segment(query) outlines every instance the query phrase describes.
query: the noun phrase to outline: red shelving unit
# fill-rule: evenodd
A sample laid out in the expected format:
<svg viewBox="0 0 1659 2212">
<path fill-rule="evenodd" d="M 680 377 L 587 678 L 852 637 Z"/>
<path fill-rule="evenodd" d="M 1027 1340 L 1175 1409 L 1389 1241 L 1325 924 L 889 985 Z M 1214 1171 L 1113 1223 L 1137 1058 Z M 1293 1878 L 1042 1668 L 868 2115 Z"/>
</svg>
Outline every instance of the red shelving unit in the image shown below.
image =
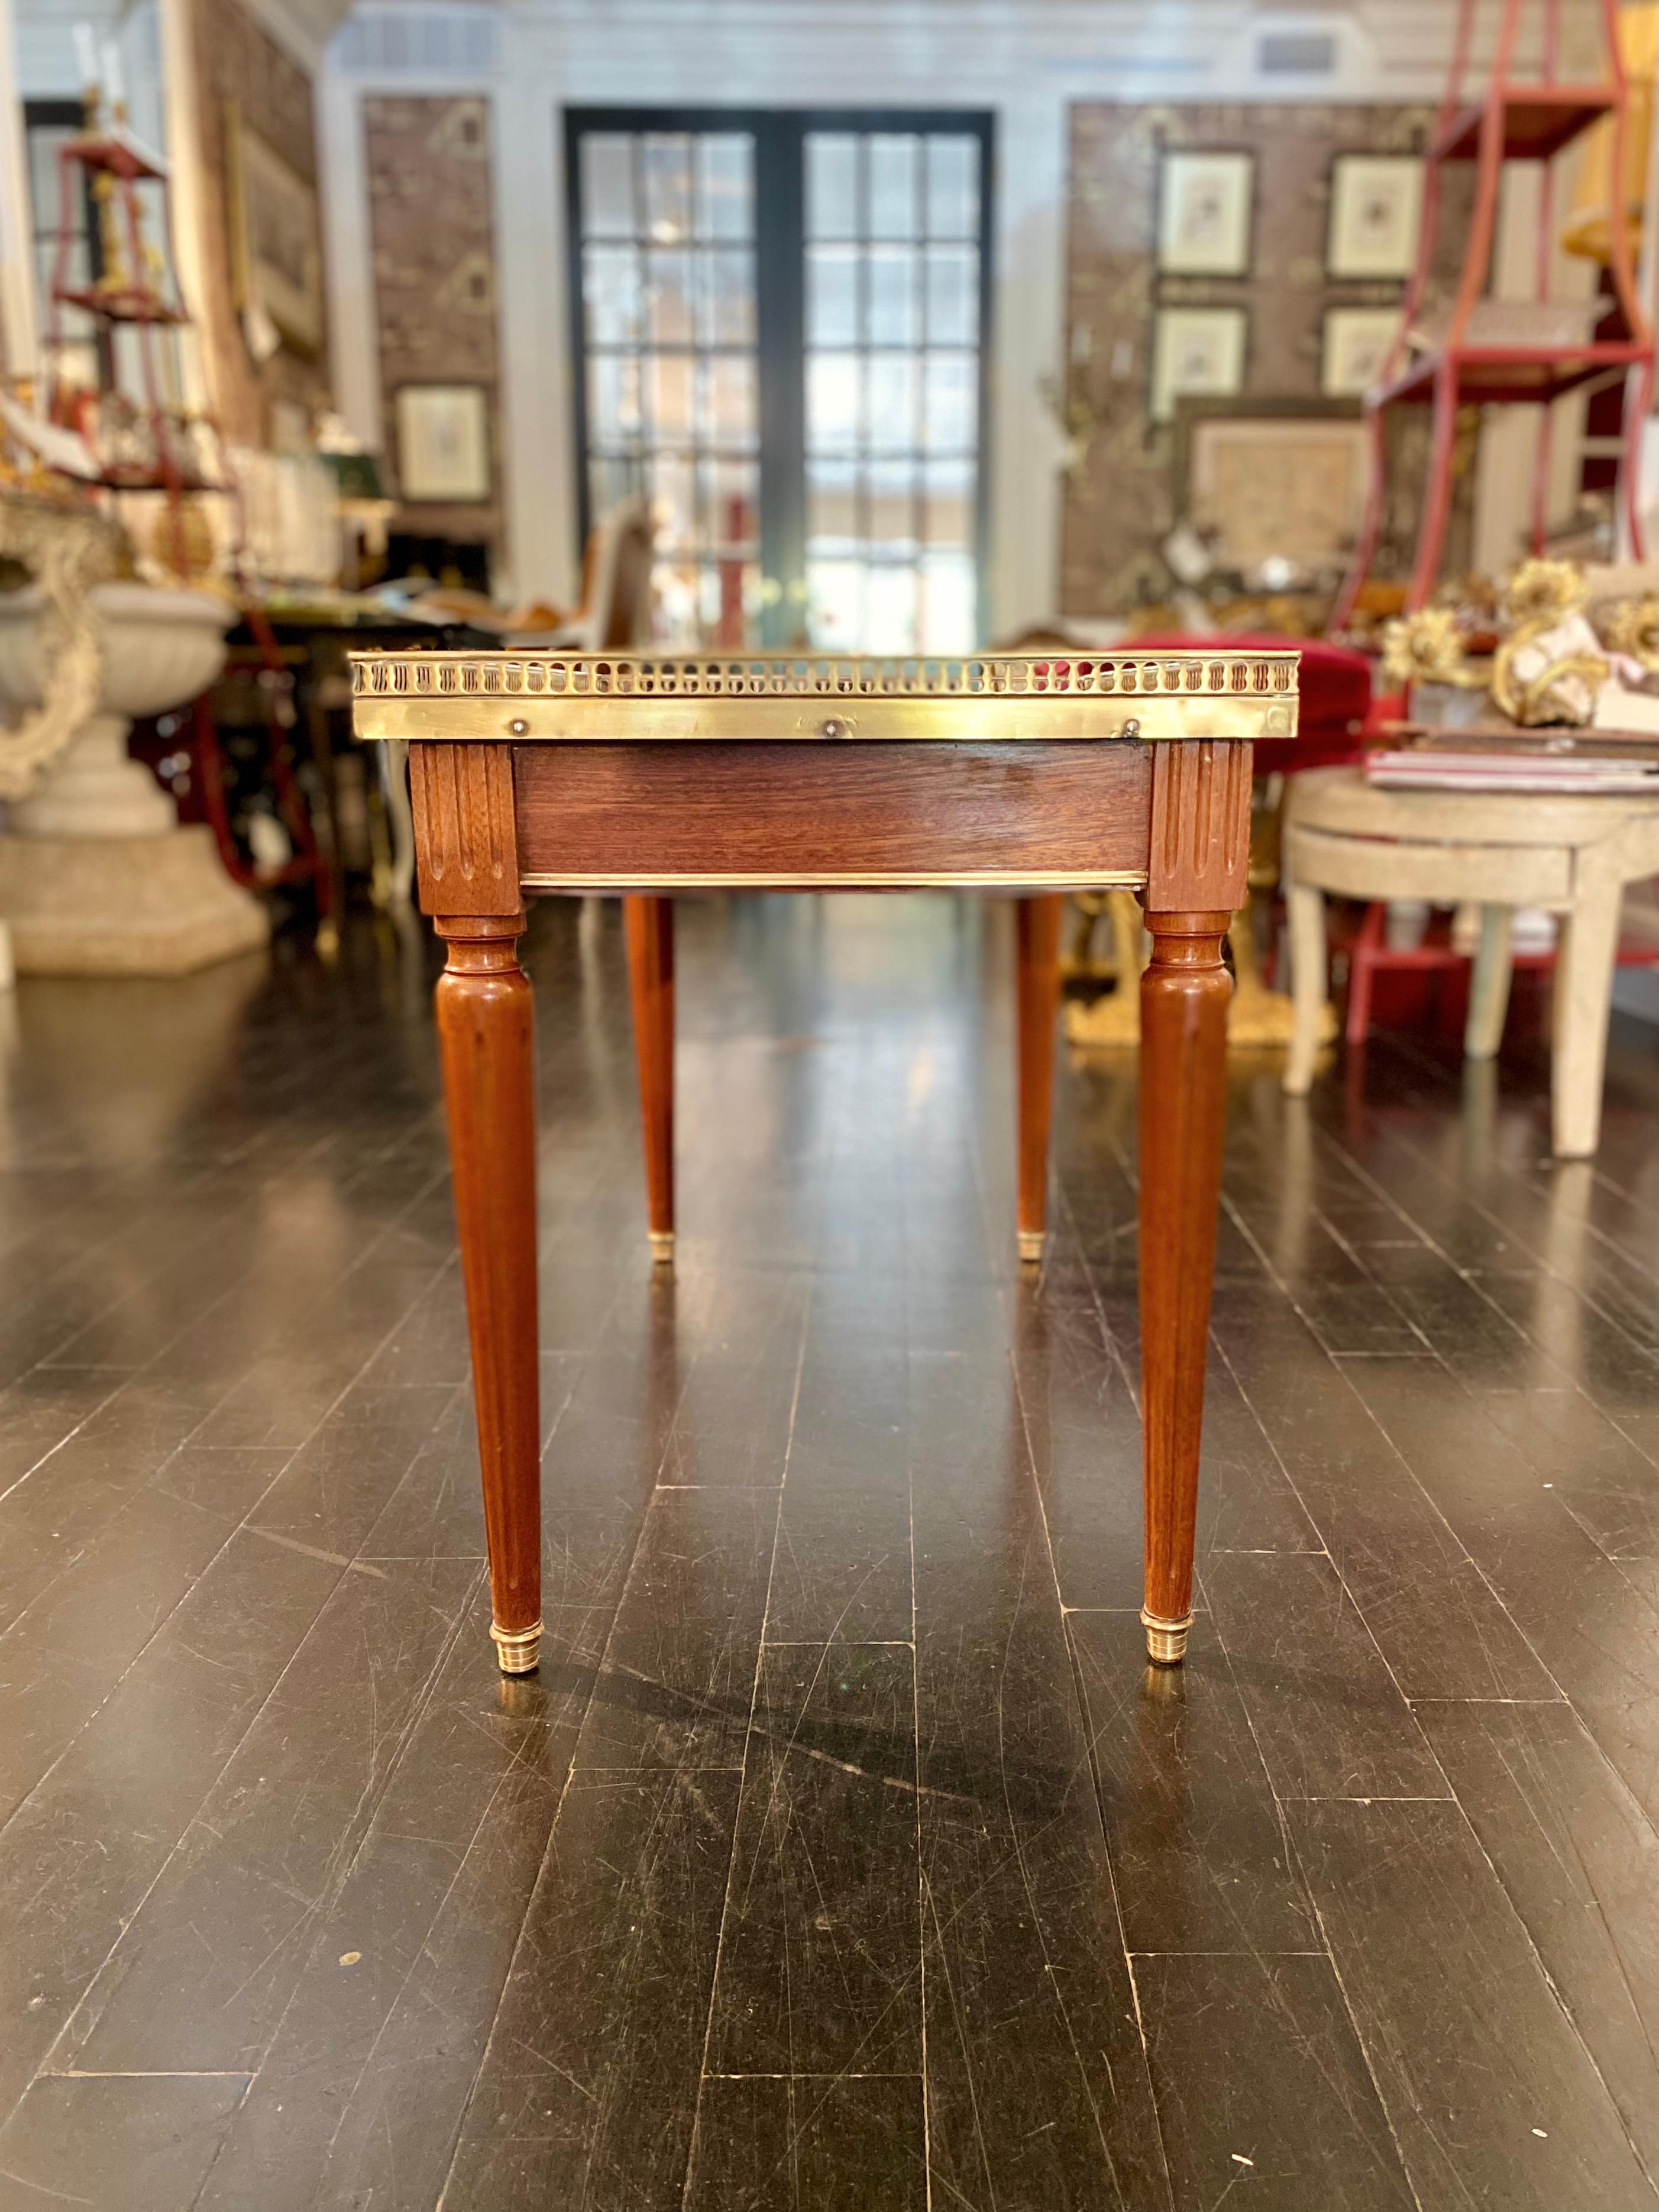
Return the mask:
<svg viewBox="0 0 1659 2212">
<path fill-rule="evenodd" d="M 1622 191 L 1612 193 L 1610 264 L 1621 332 L 1575 342 L 1484 343 L 1470 332 L 1489 275 L 1503 169 L 1511 161 L 1549 161 L 1592 123 L 1612 118 L 1612 174 L 1623 179 L 1627 91 L 1617 38 L 1617 0 L 1599 0 L 1607 82 L 1595 85 L 1556 82 L 1560 0 L 1541 0 L 1540 71 L 1535 80 L 1517 77 L 1516 58 L 1529 0 L 1500 0 L 1492 67 L 1484 92 L 1471 100 L 1465 89 L 1480 0 L 1460 0 L 1450 76 L 1429 149 L 1418 252 L 1393 348 L 1378 386 L 1365 398 L 1372 458 L 1367 505 L 1355 557 L 1331 618 L 1334 631 L 1346 628 L 1375 557 L 1386 505 L 1387 412 L 1394 405 L 1419 404 L 1433 410 L 1432 437 L 1417 550 L 1407 599 L 1408 610 L 1426 605 L 1438 574 L 1449 513 L 1458 413 L 1465 405 L 1549 402 L 1579 383 L 1612 373 L 1626 372 L 1627 433 L 1651 405 L 1655 354 L 1653 332 L 1637 294 Z M 1436 237 L 1443 172 L 1457 162 L 1474 162 L 1478 171 L 1474 210 L 1451 315 L 1437 343 L 1413 354 L 1411 343 L 1426 293 Z M 1533 550 L 1543 545 L 1549 456 L 1549 417 L 1545 414 L 1534 459 L 1532 518 Z M 1545 170 L 1534 297 L 1546 303 L 1553 226 L 1549 173 Z M 1635 553 L 1643 556 L 1629 437 L 1621 490 Z"/>
</svg>

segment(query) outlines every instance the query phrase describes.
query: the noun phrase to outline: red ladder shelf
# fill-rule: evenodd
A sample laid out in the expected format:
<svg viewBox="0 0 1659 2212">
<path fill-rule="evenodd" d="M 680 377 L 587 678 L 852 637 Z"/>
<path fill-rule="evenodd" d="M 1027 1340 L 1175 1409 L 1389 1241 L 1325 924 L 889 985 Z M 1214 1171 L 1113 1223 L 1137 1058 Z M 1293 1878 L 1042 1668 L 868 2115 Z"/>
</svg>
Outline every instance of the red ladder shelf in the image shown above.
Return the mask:
<svg viewBox="0 0 1659 2212">
<path fill-rule="evenodd" d="M 1479 0 L 1461 0 L 1449 76 L 1428 155 L 1418 251 L 1399 325 L 1381 380 L 1364 400 L 1370 435 L 1370 473 L 1367 505 L 1353 561 L 1330 620 L 1333 632 L 1346 628 L 1364 584 L 1380 539 L 1387 493 L 1386 410 L 1397 404 L 1427 404 L 1433 410 L 1431 450 L 1416 556 L 1406 603 L 1410 611 L 1426 605 L 1437 578 L 1449 507 L 1458 413 L 1463 405 L 1544 402 L 1608 371 L 1628 370 L 1622 491 L 1634 556 L 1643 557 L 1637 507 L 1632 433 L 1651 405 L 1655 356 L 1653 332 L 1637 295 L 1623 188 L 1627 88 L 1617 38 L 1617 0 L 1599 0 L 1608 80 L 1602 85 L 1556 82 L 1560 0 L 1543 0 L 1541 76 L 1528 82 L 1512 75 L 1527 0 L 1503 0 L 1490 80 L 1479 100 L 1468 100 L 1464 89 Z M 1516 161 L 1548 161 L 1581 132 L 1605 117 L 1612 118 L 1611 267 L 1622 335 L 1575 343 L 1476 342 L 1468 336 L 1474 310 L 1488 279 L 1504 164 Z M 1430 349 L 1413 355 L 1410 342 L 1425 295 L 1436 239 L 1442 172 L 1449 162 L 1478 164 L 1475 204 L 1458 287 L 1443 335 Z M 1550 417 L 1544 413 L 1535 452 L 1531 530 L 1533 551 L 1541 550 L 1545 534 Z M 1551 179 L 1546 168 L 1541 196 L 1534 298 L 1547 302 L 1553 228 Z"/>
</svg>

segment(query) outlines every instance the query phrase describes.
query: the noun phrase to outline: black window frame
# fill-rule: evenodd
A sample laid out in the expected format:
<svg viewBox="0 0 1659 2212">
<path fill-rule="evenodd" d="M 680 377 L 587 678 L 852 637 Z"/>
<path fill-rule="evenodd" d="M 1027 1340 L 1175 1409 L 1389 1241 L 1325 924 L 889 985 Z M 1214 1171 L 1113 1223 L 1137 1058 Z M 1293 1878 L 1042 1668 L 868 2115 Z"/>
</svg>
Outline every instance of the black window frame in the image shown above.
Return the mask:
<svg viewBox="0 0 1659 2212">
<path fill-rule="evenodd" d="M 590 492 L 586 380 L 588 343 L 582 274 L 580 144 L 585 136 L 611 133 L 747 133 L 754 142 L 755 227 L 760 566 L 766 585 L 760 614 L 761 645 L 774 649 L 799 647 L 804 629 L 807 530 L 805 148 L 808 137 L 817 133 L 975 137 L 980 147 L 977 425 L 974 520 L 976 646 L 988 641 L 994 215 L 997 194 L 995 115 L 978 108 L 829 108 L 582 105 L 562 109 L 568 311 L 571 337 L 579 562 L 594 522 Z"/>
</svg>

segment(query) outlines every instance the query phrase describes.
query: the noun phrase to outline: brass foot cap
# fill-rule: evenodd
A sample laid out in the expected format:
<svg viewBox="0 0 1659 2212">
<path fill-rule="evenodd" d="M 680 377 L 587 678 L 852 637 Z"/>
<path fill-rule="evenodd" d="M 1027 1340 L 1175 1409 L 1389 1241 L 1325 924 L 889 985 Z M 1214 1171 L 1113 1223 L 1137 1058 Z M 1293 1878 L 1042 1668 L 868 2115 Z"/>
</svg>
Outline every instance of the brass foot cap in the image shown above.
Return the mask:
<svg viewBox="0 0 1659 2212">
<path fill-rule="evenodd" d="M 659 1266 L 672 1266 L 674 1261 L 675 1233 L 651 1231 L 648 1235 L 653 1264 Z"/>
<path fill-rule="evenodd" d="M 492 1623 L 490 1635 L 496 1646 L 500 1669 L 506 1675 L 521 1675 L 534 1672 L 538 1667 L 540 1640 L 543 1633 L 543 1624 L 539 1620 L 532 1628 L 520 1631 L 507 1631 Z"/>
<path fill-rule="evenodd" d="M 1044 1231 L 1021 1231 L 1017 1233 L 1020 1262 L 1026 1264 L 1039 1264 L 1044 1257 L 1046 1237 Z"/>
<path fill-rule="evenodd" d="M 1163 1620 L 1143 1608 L 1139 1616 L 1146 1632 L 1148 1657 L 1153 1664 L 1163 1666 L 1175 1666 L 1182 1663 L 1193 1617 L 1191 1613 L 1178 1620 Z"/>
</svg>

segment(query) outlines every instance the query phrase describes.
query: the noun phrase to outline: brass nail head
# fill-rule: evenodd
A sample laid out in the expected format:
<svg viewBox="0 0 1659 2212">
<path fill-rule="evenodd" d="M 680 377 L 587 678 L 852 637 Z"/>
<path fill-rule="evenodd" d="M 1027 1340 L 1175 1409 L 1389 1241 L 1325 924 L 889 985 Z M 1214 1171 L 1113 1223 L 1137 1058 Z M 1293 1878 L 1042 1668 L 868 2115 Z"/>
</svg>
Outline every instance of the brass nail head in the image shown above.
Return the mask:
<svg viewBox="0 0 1659 2212">
<path fill-rule="evenodd" d="M 509 733 L 516 737 L 522 737 L 527 735 L 529 728 L 528 721 L 522 718 L 514 718 L 508 724 Z"/>
<path fill-rule="evenodd" d="M 1125 739 L 1137 739 L 1140 734 L 1140 723 L 1137 718 L 1130 717 L 1122 725 L 1121 734 Z"/>
</svg>

